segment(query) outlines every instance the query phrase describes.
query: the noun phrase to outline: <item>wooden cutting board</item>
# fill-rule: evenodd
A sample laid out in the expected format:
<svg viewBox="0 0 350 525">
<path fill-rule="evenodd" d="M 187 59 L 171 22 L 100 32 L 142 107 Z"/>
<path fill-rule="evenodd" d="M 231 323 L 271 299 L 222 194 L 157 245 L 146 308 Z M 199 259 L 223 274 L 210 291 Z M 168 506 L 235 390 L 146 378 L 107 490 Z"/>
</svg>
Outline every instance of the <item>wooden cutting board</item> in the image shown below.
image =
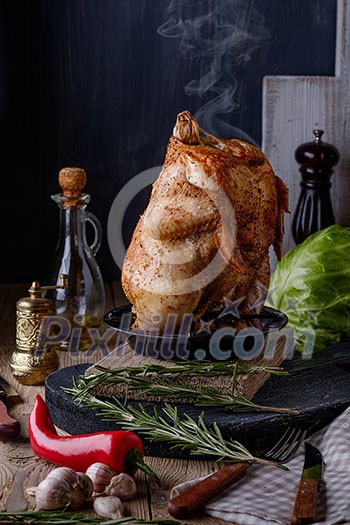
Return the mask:
<svg viewBox="0 0 350 525">
<path fill-rule="evenodd" d="M 209 425 L 216 421 L 224 437 L 239 440 L 253 451 L 260 451 L 276 440 L 276 433 L 282 434 L 287 424 L 306 429 L 311 433 L 323 427 L 350 405 L 350 343 L 339 343 L 317 352 L 313 358 L 308 360 L 294 359 L 284 363 L 283 368 L 289 372 L 289 376 L 272 376 L 263 386 L 253 398 L 254 402 L 265 405 L 292 407 L 300 412 L 296 415 L 266 412 L 240 413 L 227 412 L 216 407 L 197 407 L 193 405 L 178 404 L 179 415 L 185 412 L 195 419 L 204 411 L 204 422 Z M 74 379 L 83 374 L 90 364 L 82 364 L 61 369 L 49 376 L 45 385 L 45 397 L 55 425 L 71 434 L 111 430 L 119 428 L 115 423 L 105 421 L 93 410 L 77 405 L 68 394 L 63 391 L 61 387 L 70 387 Z M 178 450 L 172 450 L 165 443 L 155 443 L 143 438 L 146 455 L 165 457 L 188 457 L 189 453 Z M 146 409 L 152 410 L 155 402 L 141 402 Z M 139 402 L 130 401 L 131 405 Z"/>
</svg>

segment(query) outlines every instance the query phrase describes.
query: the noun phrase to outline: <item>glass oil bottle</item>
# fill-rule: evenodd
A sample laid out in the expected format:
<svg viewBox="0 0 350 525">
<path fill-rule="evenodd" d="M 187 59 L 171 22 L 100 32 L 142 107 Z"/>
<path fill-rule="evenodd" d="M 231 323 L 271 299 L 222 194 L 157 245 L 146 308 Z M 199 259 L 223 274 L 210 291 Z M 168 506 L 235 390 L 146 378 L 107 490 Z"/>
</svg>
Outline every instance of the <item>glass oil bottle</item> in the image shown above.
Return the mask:
<svg viewBox="0 0 350 525">
<path fill-rule="evenodd" d="M 50 293 L 49 297 L 54 300 L 56 315 L 65 317 L 69 322 L 71 327 L 71 336 L 58 345 L 60 350 L 87 350 L 92 343 L 88 328 L 99 327 L 102 321 L 105 309 L 105 298 L 103 278 L 95 256 L 100 247 L 102 238 L 102 227 L 98 219 L 90 212 L 85 209 L 90 200 L 90 195 L 82 192 L 87 179 L 85 170 L 77 167 L 68 167 L 60 170 L 58 180 L 63 192 L 50 196 L 58 206 L 60 214 L 59 236 L 48 278 L 50 282 L 58 283 L 60 274 L 68 274 L 68 285 L 66 289 L 58 289 Z M 94 230 L 94 240 L 90 246 L 87 241 L 86 228 L 88 222 Z"/>
</svg>

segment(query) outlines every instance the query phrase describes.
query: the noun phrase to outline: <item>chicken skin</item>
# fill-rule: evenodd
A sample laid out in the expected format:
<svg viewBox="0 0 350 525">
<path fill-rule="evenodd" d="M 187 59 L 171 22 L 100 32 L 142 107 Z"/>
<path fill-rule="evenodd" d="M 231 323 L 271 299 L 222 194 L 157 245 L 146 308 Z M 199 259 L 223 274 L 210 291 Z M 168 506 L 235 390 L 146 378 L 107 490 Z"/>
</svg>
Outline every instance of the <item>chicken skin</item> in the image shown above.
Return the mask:
<svg viewBox="0 0 350 525">
<path fill-rule="evenodd" d="M 160 175 L 153 185 L 149 203 L 135 229 L 123 263 L 122 276 L 122 286 L 136 316 L 135 327 L 150 329 L 156 324 L 160 331 L 164 328 L 168 314 L 173 314 L 179 325 L 184 314 L 193 314 L 194 320 L 198 319 L 206 312 L 223 308 L 226 299 L 237 302 L 240 313 L 259 313 L 266 297 L 270 276 L 269 250 L 272 245 L 279 260 L 281 256 L 283 235 L 284 214 L 288 208 L 288 191 L 282 180 L 275 175 L 269 161 L 259 148 L 241 140 L 233 139 L 218 139 L 202 131 L 188 110 L 178 114 Z"/>
</svg>

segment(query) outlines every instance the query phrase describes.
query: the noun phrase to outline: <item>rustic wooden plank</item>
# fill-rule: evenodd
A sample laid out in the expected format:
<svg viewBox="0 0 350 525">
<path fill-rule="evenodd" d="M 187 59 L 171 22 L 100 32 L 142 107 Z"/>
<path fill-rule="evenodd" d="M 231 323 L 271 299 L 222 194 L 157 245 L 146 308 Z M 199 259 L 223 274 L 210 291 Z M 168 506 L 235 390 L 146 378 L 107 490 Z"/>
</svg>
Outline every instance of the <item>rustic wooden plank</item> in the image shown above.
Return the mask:
<svg viewBox="0 0 350 525">
<path fill-rule="evenodd" d="M 161 487 L 159 487 L 147 478 L 145 474 L 139 471 L 135 475 L 135 479 L 137 486 L 137 497 L 125 502 L 125 516 L 135 516 L 147 519 L 158 518 L 169 519 L 169 515 L 167 511 L 167 506 L 172 488 L 182 482 L 212 473 L 212 472 L 220 466 L 215 462 L 200 460 L 168 458 L 167 460 L 152 456 L 145 456 L 144 459 L 147 465 L 151 467 L 158 476 L 161 482 Z M 224 522 L 208 516 L 200 516 L 198 512 L 198 517 L 194 516 L 193 523 L 203 523 L 208 525 L 223 524 Z M 60 435 L 70 435 L 61 429 L 57 429 Z"/>
<path fill-rule="evenodd" d="M 126 344 L 117 348 L 86 371 L 86 375 L 93 373 L 96 369 L 96 365 L 106 368 L 111 368 L 119 366 L 142 366 L 152 364 L 164 366 L 170 369 L 174 366 L 174 362 L 145 356 L 135 355 L 135 352 L 131 345 Z M 265 357 L 265 351 L 268 339 L 266 338 L 265 345 L 262 349 L 260 355 L 256 359 L 248 361 L 240 361 L 244 364 L 248 364 L 256 366 L 266 365 L 271 366 L 278 366 L 281 364 L 288 352 L 288 342 L 292 345 L 294 344 L 293 331 L 290 327 L 285 327 L 279 332 L 275 349 L 272 355 Z M 178 381 L 191 388 L 198 390 L 199 388 L 206 387 L 214 388 L 224 394 L 230 394 L 232 390 L 232 374 L 227 375 L 221 375 L 216 377 L 204 378 L 200 376 L 185 378 L 174 378 L 174 382 Z M 248 398 L 252 399 L 256 393 L 270 377 L 270 373 L 261 372 L 257 374 L 238 374 L 235 380 L 235 392 Z M 123 398 L 126 388 L 122 385 L 115 385 L 106 387 L 102 385 L 101 387 L 96 387 L 95 394 L 110 397 L 115 396 Z M 142 400 L 161 401 L 153 396 L 149 397 L 143 395 L 142 392 L 128 392 L 128 399 Z M 163 396 L 162 400 L 167 401 L 171 401 L 171 396 L 168 398 Z"/>
<path fill-rule="evenodd" d="M 173 362 L 165 360 L 150 358 L 143 356 L 135 355 L 133 348 L 127 344 L 113 350 L 99 361 L 95 362 L 97 365 L 109 368 L 116 366 L 139 366 L 150 363 L 171 367 Z M 264 354 L 265 348 L 261 350 L 261 354 L 257 359 L 250 361 L 244 361 L 244 364 L 278 366 L 281 364 L 288 351 L 293 344 L 293 332 L 291 328 L 285 327 L 279 333 L 275 351 L 266 358 Z M 243 374 L 238 376 L 236 380 L 236 392 L 247 397 L 248 399 L 252 399 L 255 394 L 269 378 L 270 374 L 264 372 L 256 375 Z M 221 376 L 218 378 L 214 378 L 194 380 L 184 380 L 184 382 L 193 388 L 198 388 L 198 381 L 205 386 L 216 388 L 225 392 L 231 392 L 232 386 L 232 377 Z M 123 305 L 128 303 L 119 280 L 112 283 L 115 306 Z M 116 395 L 121 389 L 117 387 L 113 388 L 103 389 L 103 395 L 107 396 Z M 138 399 L 139 395 L 131 393 L 128 398 L 134 399 Z M 86 373 L 90 373 L 94 371 L 94 365 Z M 265 339 L 265 346 L 269 344 L 269 339 Z M 98 395 L 99 390 L 95 391 Z"/>
<path fill-rule="evenodd" d="M 171 490 L 174 486 L 190 479 L 194 479 L 212 473 L 217 467 L 217 463 L 200 460 L 192 460 L 170 459 L 166 462 L 158 458 L 148 458 L 148 463 L 157 473 L 163 483 L 160 489 L 152 485 L 151 500 L 151 514 L 152 518 L 163 519 L 169 519 L 169 514 L 167 510 L 167 506 L 169 499 Z M 204 525 L 218 525 L 227 523 L 225 521 L 210 517 L 198 512 L 191 519 L 191 523 L 195 524 L 199 523 Z"/>
<path fill-rule="evenodd" d="M 0 343 L 0 375 L 16 388 L 22 400 L 10 409 L 11 415 L 19 420 L 21 427 L 21 434 L 17 439 L 0 441 L 0 512 L 5 510 L 12 511 L 33 510 L 35 506 L 34 498 L 26 494 L 26 489 L 32 486 L 36 486 L 56 466 L 38 457 L 32 452 L 28 437 L 27 421 L 34 402 L 35 395 L 39 393 L 44 396 L 45 392 L 44 386 L 26 386 L 19 383 L 13 378 L 9 365 L 9 360 L 15 348 L 15 319 L 16 301 L 21 298 L 27 296 L 28 285 L 0 285 L 0 328 L 2 335 Z M 166 504 L 162 497 L 167 497 L 172 486 L 186 479 L 193 478 L 211 471 L 213 463 L 201 461 L 174 460 L 151 458 L 145 457 L 146 461 L 156 470 L 164 481 L 161 490 L 148 483 L 143 474 L 138 471 L 136 478 L 138 489 L 138 497 L 125 503 L 125 515 L 147 518 L 160 515 L 170 518 L 166 511 Z M 112 285 L 106 285 L 106 310 L 120 304 L 125 304 L 119 282 Z M 68 352 L 59 352 L 60 368 L 77 363 L 92 362 L 92 358 L 87 353 L 72 357 Z M 193 524 L 200 523 L 211 525 L 225 523 L 218 520 L 207 517 L 193 520 Z M 95 358 L 99 360 L 102 356 L 96 353 Z M 101 325 L 101 331 L 107 329 Z"/>
<path fill-rule="evenodd" d="M 129 501 L 125 501 L 125 516 L 132 516 L 146 519 L 150 519 L 150 489 L 147 481 L 144 474 L 138 471 L 135 476 L 135 479 L 137 487 L 137 496 Z M 148 458 L 144 458 L 148 465 L 149 463 Z"/>
<path fill-rule="evenodd" d="M 23 284 L 2 284 L 0 296 L 0 321 L 2 337 L 0 344 L 0 375 L 19 392 L 21 400 L 10 409 L 10 414 L 19 420 L 21 427 L 21 434 L 18 439 L 0 441 L 0 510 L 20 511 L 34 508 L 34 498 L 26 495 L 26 488 L 37 485 L 55 466 L 39 458 L 33 453 L 29 444 L 27 422 L 37 393 L 45 395 L 45 386 L 28 386 L 20 384 L 13 376 L 9 366 L 9 360 L 15 348 L 15 322 L 16 300 L 28 296 L 27 292 L 29 285 Z M 73 357 L 67 352 L 59 352 L 60 368 L 76 363 L 93 361 L 93 356 L 82 353 Z M 111 308 L 115 305 L 111 286 L 107 284 L 105 288 L 106 294 L 106 308 Z M 100 359 L 102 355 L 96 353 L 96 359 Z M 101 331 L 107 329 L 102 324 Z"/>
<path fill-rule="evenodd" d="M 286 414 L 282 412 L 271 413 L 266 411 L 246 413 L 234 413 L 225 411 L 216 407 L 202 407 L 181 403 L 176 403 L 179 415 L 186 413 L 196 420 L 203 411 L 204 422 L 209 426 L 215 421 L 225 439 L 235 439 L 243 443 L 252 451 L 256 452 L 270 446 L 276 435 L 282 433 L 289 423 L 312 432 L 327 424 L 350 404 L 349 362 L 349 343 L 343 342 L 319 351 L 309 360 L 297 359 L 285 363 L 284 368 L 289 372 L 289 376 L 274 376 L 267 381 L 254 398 L 255 403 L 266 406 L 293 407 L 298 410 L 298 414 Z M 68 392 L 64 391 L 61 387 L 71 387 L 73 379 L 83 375 L 88 365 L 61 370 L 51 375 L 46 384 L 46 399 L 55 423 L 73 434 L 80 433 L 83 429 L 90 432 L 120 428 L 115 422 L 106 420 L 97 414 L 95 410 L 77 405 Z M 159 457 L 189 458 L 188 452 L 177 449 L 170 449 L 167 443 L 155 443 L 145 436 L 143 440 L 146 454 Z M 152 411 L 155 403 L 142 401 L 143 407 L 148 411 Z M 128 399 L 129 404 L 137 407 L 139 402 Z M 159 409 L 163 405 L 157 404 Z"/>
<path fill-rule="evenodd" d="M 264 94 L 263 117 L 263 149 L 270 161 L 277 175 L 281 177 L 289 189 L 289 209 L 291 213 L 285 215 L 285 234 L 283 244 L 283 254 L 295 245 L 292 235 L 291 226 L 300 193 L 300 180 L 299 165 L 296 161 L 294 155 L 296 149 L 301 143 L 313 140 L 313 129 L 325 129 L 324 141 L 336 143 L 334 124 L 334 117 L 332 111 L 335 107 L 335 90 L 336 80 L 332 77 L 265 77 L 263 85 Z M 337 195 L 333 186 L 332 193 L 335 214 L 339 215 L 339 207 L 337 203 Z M 338 169 L 337 174 L 334 178 L 339 177 Z"/>
<path fill-rule="evenodd" d="M 266 76 L 263 82 L 263 136 L 262 147 L 277 174 L 283 179 L 290 191 L 290 208 L 291 214 L 286 217 L 283 253 L 295 246 L 291 230 L 292 221 L 300 192 L 300 179 L 299 166 L 294 158 L 295 150 L 301 143 L 313 140 L 312 130 L 317 128 L 325 130 L 324 141 L 334 144 L 340 151 L 340 162 L 336 165 L 332 179 L 331 196 L 336 222 L 342 225 L 350 225 L 350 186 L 348 182 L 350 161 L 350 0 L 338 0 L 337 13 L 337 34 L 336 71 L 334 77 L 318 76 L 291 77 L 285 76 Z M 272 255 L 272 266 L 275 266 L 275 259 Z"/>
<path fill-rule="evenodd" d="M 334 142 L 340 152 L 340 161 L 336 168 L 333 178 L 333 190 L 336 218 L 341 225 L 350 225 L 350 186 L 349 182 L 350 162 L 350 0 L 338 0 L 337 9 L 338 10 L 337 23 L 336 75 L 337 79 L 335 91 L 335 104 L 329 109 L 330 113 L 334 112 L 335 125 Z"/>
</svg>

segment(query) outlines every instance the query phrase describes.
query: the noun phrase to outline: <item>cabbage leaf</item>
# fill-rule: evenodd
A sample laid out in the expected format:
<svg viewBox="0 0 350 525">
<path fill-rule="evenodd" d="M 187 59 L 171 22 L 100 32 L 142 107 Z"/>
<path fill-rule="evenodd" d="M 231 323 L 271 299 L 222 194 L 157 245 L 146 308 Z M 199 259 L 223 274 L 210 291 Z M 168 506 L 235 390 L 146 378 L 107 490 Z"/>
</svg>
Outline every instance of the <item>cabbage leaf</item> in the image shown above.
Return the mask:
<svg viewBox="0 0 350 525">
<path fill-rule="evenodd" d="M 268 298 L 266 304 L 283 312 L 288 316 L 289 324 L 294 330 L 296 349 L 303 352 L 308 352 L 319 349 L 342 340 L 350 340 L 350 228 L 337 225 L 333 225 L 311 235 L 303 242 L 286 253 L 276 265 L 276 269 L 271 276 Z"/>
</svg>

